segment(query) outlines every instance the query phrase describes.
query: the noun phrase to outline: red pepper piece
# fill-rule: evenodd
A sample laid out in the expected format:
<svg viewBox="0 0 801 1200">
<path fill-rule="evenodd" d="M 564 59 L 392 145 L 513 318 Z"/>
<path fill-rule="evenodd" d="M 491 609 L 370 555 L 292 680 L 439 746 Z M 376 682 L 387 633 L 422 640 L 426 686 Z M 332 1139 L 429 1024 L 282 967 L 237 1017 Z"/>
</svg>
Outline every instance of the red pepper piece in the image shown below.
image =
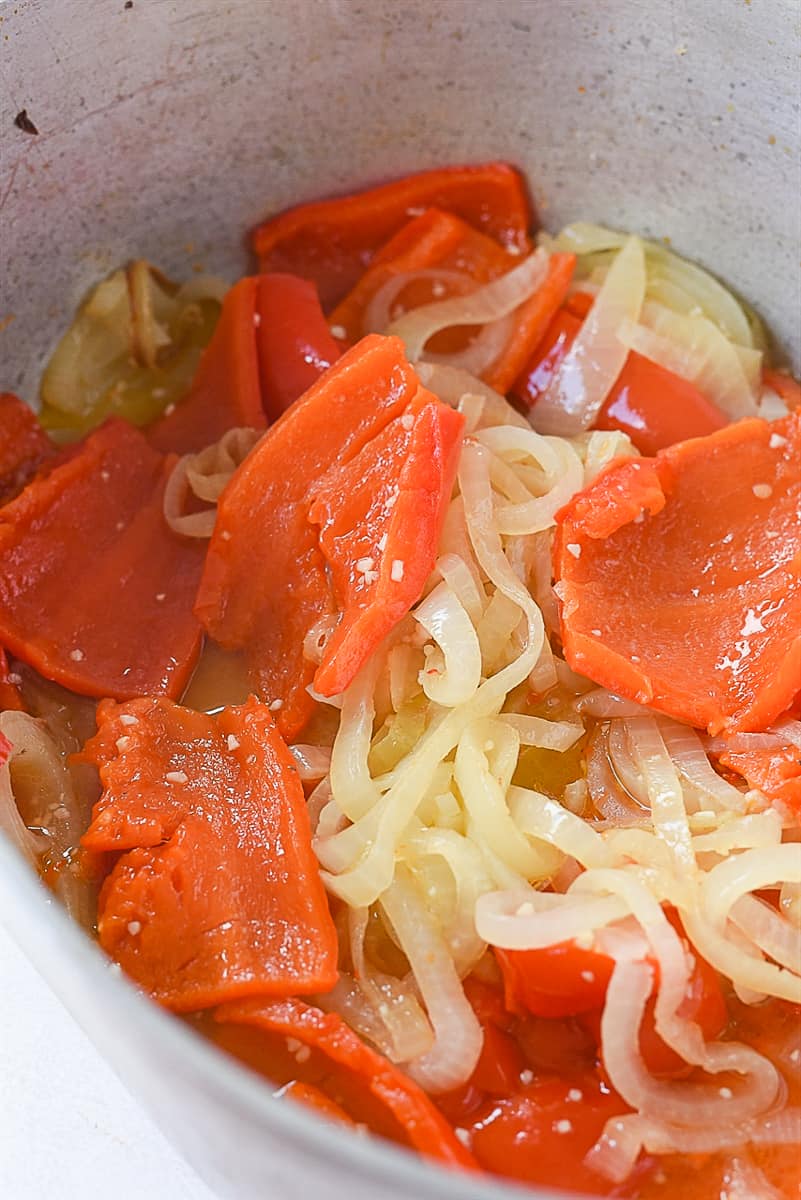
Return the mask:
<svg viewBox="0 0 801 1200">
<path fill-rule="evenodd" d="M 497 241 L 477 231 L 463 219 L 432 207 L 404 225 L 374 256 L 370 265 L 353 288 L 330 315 L 333 328 L 341 327 L 347 340 L 352 342 L 371 331 L 365 324 L 365 317 L 375 296 L 393 278 L 422 271 L 442 271 L 444 279 L 429 278 L 412 280 L 399 290 L 395 300 L 407 311 L 446 297 L 461 294 L 500 276 L 519 264 L 520 259 L 508 253 Z M 463 277 L 466 287 L 460 288 L 457 281 L 448 277 L 451 272 Z M 447 352 L 449 347 L 433 342 L 437 349 Z M 439 283 L 436 295 L 433 289 Z"/>
<path fill-rule="evenodd" d="M 352 1126 L 356 1124 L 342 1107 L 325 1094 L 320 1088 L 312 1084 L 295 1081 L 283 1088 L 282 1095 L 306 1106 L 322 1116 L 348 1126 Z"/>
<path fill-rule="evenodd" d="M 727 423 L 725 416 L 690 382 L 632 351 L 600 411 L 594 428 L 610 430 L 617 429 L 627 434 L 641 454 L 651 455 L 679 441 L 712 433 Z M 512 390 L 530 409 L 548 387 L 579 330 L 592 301 L 586 293 L 576 293 L 554 317 Z"/>
<path fill-rule="evenodd" d="M 202 356 L 191 388 L 185 398 L 148 429 L 150 443 L 161 452 L 193 453 L 219 440 L 232 427 L 263 428 L 266 424 L 262 404 L 256 338 L 256 323 L 258 279 L 252 277 L 242 279 L 226 294 L 218 322 L 211 339 Z"/>
<path fill-rule="evenodd" d="M 309 1071 L 323 1061 L 326 1073 L 326 1090 L 331 1091 L 345 1110 L 377 1132 L 392 1136 L 428 1157 L 454 1168 L 474 1169 L 476 1164 L 471 1154 L 459 1141 L 446 1121 L 422 1090 L 400 1070 L 363 1042 L 336 1013 L 325 1013 L 296 999 L 288 999 L 268 1003 L 255 1001 L 224 1006 L 215 1013 L 215 1020 L 222 1024 L 230 1023 L 249 1026 L 265 1034 L 294 1039 L 311 1052 L 317 1063 L 308 1063 Z"/>
<path fill-rule="evenodd" d="M 362 192 L 294 207 L 256 227 L 253 234 L 253 245 L 263 272 L 289 272 L 315 282 L 325 311 L 330 311 L 354 286 L 377 252 L 410 218 L 433 206 L 452 213 L 505 246 L 525 252 L 529 247 L 528 233 L 534 222 L 521 176 L 515 169 L 501 162 L 480 165 L 444 168 L 420 173 Z"/>
<path fill-rule="evenodd" d="M 695 438 L 662 451 L 653 459 L 625 460 L 613 465 L 558 513 L 553 565 L 560 584 L 562 642 L 571 666 L 605 687 L 714 734 L 764 729 L 791 704 L 801 685 L 801 526 L 797 518 L 801 501 L 801 410 L 782 421 L 743 420 L 704 438 Z"/>
<path fill-rule="evenodd" d="M 719 757 L 722 764 L 745 778 L 751 787 L 760 789 L 768 798 L 785 806 L 794 814 L 801 815 L 801 748 L 791 742 L 780 743 L 774 747 L 739 750 L 727 749 Z"/>
<path fill-rule="evenodd" d="M 506 1005 L 510 1012 L 520 1014 L 529 1012 L 536 1016 L 552 1018 L 578 1015 L 584 1012 L 602 1008 L 614 965 L 613 959 L 597 951 L 580 949 L 573 940 L 542 949 L 519 951 L 512 951 L 495 948 L 495 955 L 503 973 Z"/>
<path fill-rule="evenodd" d="M 228 649 L 245 649 L 261 696 L 282 702 L 277 719 L 284 737 L 293 737 L 307 721 L 315 705 L 305 688 L 313 681 L 314 665 L 303 655 L 303 642 L 314 623 L 336 611 L 316 530 L 307 520 L 309 492 L 333 462 L 347 463 L 393 418 L 400 414 L 418 390 L 419 380 L 406 362 L 399 339 L 368 337 L 346 354 L 274 424 L 237 473 L 220 500 L 214 534 L 210 542 L 195 611 L 210 635 Z"/>
<path fill-rule="evenodd" d="M 82 844 L 91 851 L 123 852 L 101 890 L 98 924 L 100 944 L 155 1000 L 176 1011 L 192 1011 L 242 997 L 326 991 L 337 981 L 337 936 L 311 847 L 311 830 L 304 796 L 291 753 L 279 735 L 267 708 L 254 700 L 211 717 L 154 697 L 121 705 L 103 701 L 98 710 L 99 732 L 82 751 L 81 759 L 99 766 L 104 790 Z"/>
<path fill-rule="evenodd" d="M 81 694 L 122 699 L 147 693 L 178 696 L 187 682 L 200 648 L 200 629 L 191 609 L 203 561 L 203 546 L 172 533 L 163 518 L 163 490 L 173 463 L 155 452 L 140 432 L 122 420 L 112 420 L 101 426 L 0 512 L 0 641 L 12 653 L 45 676 Z"/>
<path fill-rule="evenodd" d="M 520 306 L 516 313 L 511 335 L 503 351 L 487 371 L 483 372 L 483 379 L 493 388 L 502 393 L 509 391 L 535 348 L 546 333 L 550 323 L 565 298 L 575 267 L 575 255 L 555 253 L 550 256 L 547 276 L 542 284 L 533 295 Z"/>
<path fill-rule="evenodd" d="M 785 371 L 766 369 L 763 372 L 763 383 L 777 393 L 791 411 L 801 406 L 801 384 Z"/>
<path fill-rule="evenodd" d="M 42 428 L 33 410 L 12 393 L 0 393 L 0 505 L 7 503 L 19 493 L 34 475 L 41 465 L 55 453 L 55 448 Z"/>
<path fill-rule="evenodd" d="M 259 277 L 257 285 L 257 330 L 256 334 L 262 403 L 268 422 L 273 421 L 316 382 L 320 375 L 340 357 L 341 350 L 331 333 L 322 312 L 314 285 L 300 277 L 284 274 L 268 274 Z"/>
<path fill-rule="evenodd" d="M 336 597 L 343 617 L 327 643 L 315 679 L 315 688 L 323 695 L 341 694 L 383 639 L 405 615 L 420 596 L 435 563 L 438 541 L 455 477 L 465 419 L 421 388 L 414 401 L 346 465 L 335 464 L 312 493 L 309 520 L 320 525 L 320 545 L 331 572 Z"/>
</svg>

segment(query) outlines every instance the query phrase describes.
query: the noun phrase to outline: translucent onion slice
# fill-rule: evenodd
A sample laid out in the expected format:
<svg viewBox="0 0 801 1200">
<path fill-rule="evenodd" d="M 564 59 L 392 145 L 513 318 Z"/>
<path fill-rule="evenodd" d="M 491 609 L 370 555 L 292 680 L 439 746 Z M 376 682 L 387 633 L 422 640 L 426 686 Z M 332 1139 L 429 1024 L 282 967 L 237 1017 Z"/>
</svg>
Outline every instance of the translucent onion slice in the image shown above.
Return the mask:
<svg viewBox="0 0 801 1200">
<path fill-rule="evenodd" d="M 479 622 L 486 606 L 486 595 L 476 579 L 475 574 L 459 554 L 448 553 L 441 556 L 437 561 L 435 569 L 456 596 L 473 623 Z"/>
<path fill-rule="evenodd" d="M 331 752 L 329 748 L 315 745 L 298 743 L 289 747 L 295 759 L 299 778 L 304 782 L 317 782 L 327 775 L 330 767 L 331 757 Z"/>
<path fill-rule="evenodd" d="M 701 316 L 689 317 L 676 314 L 658 304 L 649 301 L 641 324 L 629 318 L 622 321 L 618 331 L 621 344 L 694 383 L 718 408 L 733 420 L 753 415 L 757 412 L 758 394 L 749 376 L 752 366 L 749 359 L 747 370 L 738 347 L 728 340 L 714 323 Z"/>
<path fill-rule="evenodd" d="M 482 326 L 496 322 L 508 316 L 537 290 L 544 281 L 547 272 L 548 256 L 544 251 L 538 250 L 509 272 L 464 297 L 455 297 L 423 306 L 405 314 L 389 325 L 385 333 L 400 337 L 406 346 L 408 357 L 414 361 L 428 356 L 424 354 L 426 344 L 438 331 L 455 326 Z"/>
<path fill-rule="evenodd" d="M 521 745 L 538 747 L 559 752 L 563 752 L 575 744 L 584 733 L 584 723 L 550 720 L 538 717 L 513 713 L 503 713 L 499 720 L 517 732 Z"/>
<path fill-rule="evenodd" d="M 458 367 L 427 361 L 416 361 L 414 366 L 421 383 L 431 391 L 444 403 L 458 409 L 463 399 L 470 397 L 479 397 L 482 401 L 480 417 L 475 427 L 486 428 L 498 425 L 510 425 L 523 429 L 530 429 L 529 423 L 505 398 L 474 375 Z"/>
<path fill-rule="evenodd" d="M 573 494 L 583 486 L 583 468 L 577 454 L 568 443 L 561 439 L 543 437 L 531 430 L 513 429 L 508 426 L 482 430 L 476 434 L 477 439 L 491 451 L 522 465 L 530 462 L 538 467 L 542 483 L 534 495 L 524 485 L 519 501 L 509 504 L 497 503 L 495 509 L 495 521 L 498 531 L 504 536 L 525 536 L 550 528 L 555 522 L 555 515 Z"/>
<path fill-rule="evenodd" d="M 581 714 L 600 720 L 607 720 L 613 718 L 649 715 L 649 710 L 643 706 L 627 699 L 622 698 L 602 687 L 597 687 L 587 692 L 575 701 L 575 708 Z"/>
<path fill-rule="evenodd" d="M 615 259 L 583 325 L 550 385 L 533 410 L 532 423 L 540 432 L 568 436 L 588 429 L 593 423 L 624 364 L 628 351 L 616 334 L 622 321 L 638 321 L 645 295 L 646 269 L 642 242 L 637 237 L 630 237 Z"/>
<path fill-rule="evenodd" d="M 616 896 L 596 897 L 562 895 L 529 889 L 486 893 L 476 903 L 476 926 L 480 935 L 488 944 L 509 949 L 538 949 L 579 938 L 584 939 L 595 931 L 625 917 L 629 910 L 624 901 Z"/>
<path fill-rule="evenodd" d="M 47 854 L 58 871 L 55 890 L 69 912 L 86 928 L 92 921 L 91 888 L 72 871 L 69 857 L 85 824 L 85 815 L 81 810 L 65 760 L 43 721 L 19 711 L 0 712 L 0 747 L 9 743 L 12 751 L 0 769 L 0 827 L 32 865 L 38 865 L 42 855 Z"/>
<path fill-rule="evenodd" d="M 430 635 L 437 647 L 427 658 L 420 675 L 420 683 L 427 697 L 435 703 L 450 707 L 465 703 L 471 698 L 480 684 L 482 663 L 479 643 L 474 626 L 467 612 L 447 583 L 442 582 L 414 610 L 413 617 Z"/>
<path fill-rule="evenodd" d="M 465 1083 L 475 1068 L 483 1043 L 483 1032 L 474 1012 L 466 998 L 450 952 L 443 937 L 435 927 L 407 868 L 398 867 L 394 881 L 381 898 L 381 908 L 395 933 L 398 943 L 408 960 L 434 1030 L 435 1040 L 429 1052 L 410 1061 L 405 1069 L 426 1090 L 437 1093 L 448 1091 Z"/>
<path fill-rule="evenodd" d="M 393 308 L 402 291 L 412 282 L 429 279 L 435 283 L 447 283 L 458 293 L 465 293 L 474 290 L 475 284 L 471 277 L 460 272 L 431 268 L 416 271 L 399 273 L 388 278 L 374 294 L 365 310 L 362 326 L 362 333 L 384 333 L 390 324 L 393 316 Z"/>
<path fill-rule="evenodd" d="M 736 812 L 744 812 L 746 805 L 745 795 L 718 775 L 711 766 L 699 736 L 693 729 L 677 722 L 659 719 L 658 723 L 666 747 L 681 776 L 712 802 L 716 808 Z"/>
<path fill-rule="evenodd" d="M 393 1062 L 403 1062 L 425 1055 L 433 1048 L 434 1033 L 410 984 L 378 970 L 367 960 L 364 941 L 370 916 L 369 909 L 357 908 L 348 911 L 348 926 L 351 954 L 356 982 L 386 1032 L 381 1042 L 388 1045 L 388 1055 Z"/>
<path fill-rule="evenodd" d="M 769 1062 L 753 1051 L 746 1055 L 747 1047 L 739 1046 L 740 1056 L 748 1060 L 746 1069 L 740 1074 L 733 1070 L 724 1076 L 731 1084 L 722 1088 L 717 1082 L 663 1081 L 650 1075 L 641 1054 L 639 1043 L 639 1032 L 648 999 L 654 986 L 653 969 L 647 962 L 617 961 L 607 993 L 601 1024 L 601 1052 L 611 1083 L 625 1101 L 644 1116 L 687 1128 L 716 1129 L 764 1115 L 775 1099 L 779 1083 L 778 1074 Z M 732 1042 L 730 1050 L 737 1052 L 737 1044 Z"/>
<path fill-rule="evenodd" d="M 766 336 L 759 318 L 714 277 L 697 264 L 681 257 L 658 243 L 647 240 L 644 244 L 648 274 L 647 297 L 660 301 L 676 311 L 687 313 L 699 308 L 732 342 L 765 350 Z M 575 253 L 579 256 L 576 290 L 585 290 L 587 286 L 584 276 L 591 270 L 594 263 L 607 258 L 624 244 L 626 235 L 589 223 L 576 222 L 566 227 L 551 243 L 552 249 Z"/>
<path fill-rule="evenodd" d="M 614 1118 L 608 1122 L 602 1136 L 586 1157 L 586 1164 L 614 1182 L 621 1182 L 629 1176 L 642 1150 L 658 1155 L 674 1153 L 693 1154 L 713 1154 L 727 1149 L 738 1150 L 747 1145 L 793 1145 L 801 1141 L 801 1108 L 785 1108 L 777 1113 L 738 1125 L 727 1124 L 711 1129 L 705 1126 L 695 1129 L 674 1126 L 635 1114 Z M 748 1195 L 747 1200 L 759 1200 L 758 1196 Z"/>
<path fill-rule="evenodd" d="M 211 538 L 217 515 L 215 509 L 192 513 L 184 512 L 191 495 L 206 502 L 215 504 L 235 472 L 262 436 L 259 431 L 244 427 L 231 429 L 217 442 L 192 455 L 186 455 L 177 462 L 167 482 L 163 500 L 163 509 L 166 522 L 174 531 L 188 537 Z"/>
</svg>

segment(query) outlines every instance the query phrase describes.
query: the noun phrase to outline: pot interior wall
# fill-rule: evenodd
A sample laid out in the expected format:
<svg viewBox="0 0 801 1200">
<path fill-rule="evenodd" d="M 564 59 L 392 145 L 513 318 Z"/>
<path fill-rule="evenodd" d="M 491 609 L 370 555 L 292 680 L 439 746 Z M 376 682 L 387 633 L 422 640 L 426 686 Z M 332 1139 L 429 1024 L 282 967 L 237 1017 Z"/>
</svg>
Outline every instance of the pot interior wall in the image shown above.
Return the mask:
<svg viewBox="0 0 801 1200">
<path fill-rule="evenodd" d="M 753 302 L 797 364 L 801 347 L 797 136 L 799 95 L 797 8 L 792 1 L 688 0 L 658 4 L 626 0 L 601 5 L 540 0 L 451 0 L 446 4 L 345 0 L 139 0 L 89 5 L 83 0 L 20 0 L 3 6 L 1 33 L 5 58 L 0 145 L 3 267 L 0 298 L 2 383 L 34 399 L 42 358 L 88 285 L 129 256 L 145 256 L 180 276 L 200 268 L 233 277 L 246 266 L 243 233 L 261 216 L 296 201 L 443 162 L 509 158 L 527 171 L 543 225 L 553 228 L 579 216 L 663 238 L 711 268 Z M 24 108 L 39 134 L 20 130 L 13 119 Z"/>
</svg>

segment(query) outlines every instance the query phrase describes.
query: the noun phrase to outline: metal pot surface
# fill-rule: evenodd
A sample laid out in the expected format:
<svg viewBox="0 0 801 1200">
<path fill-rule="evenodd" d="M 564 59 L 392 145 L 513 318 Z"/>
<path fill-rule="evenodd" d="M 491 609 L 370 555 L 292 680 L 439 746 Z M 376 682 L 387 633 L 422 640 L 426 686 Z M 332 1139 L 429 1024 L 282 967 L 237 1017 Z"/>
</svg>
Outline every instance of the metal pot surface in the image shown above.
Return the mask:
<svg viewBox="0 0 801 1200">
<path fill-rule="evenodd" d="M 131 256 L 147 258 L 181 278 L 196 265 L 233 279 L 247 267 L 243 235 L 259 218 L 286 205 L 438 164 L 502 157 L 526 171 L 543 226 L 554 228 L 579 217 L 657 237 L 705 265 L 752 302 L 797 370 L 801 361 L 798 10 L 795 0 L 611 0 L 603 4 L 571 0 L 447 0 L 370 0 L 105 0 L 8 0 L 0 6 L 0 209 L 0 384 L 34 402 L 43 361 L 89 285 Z M 258 1081 L 206 1046 L 116 978 L 91 943 L 57 911 L 33 876 L 0 843 L 0 919 L 133 1090 L 219 1195 L 245 1200 L 323 1195 L 329 1200 L 464 1200 L 517 1195 L 512 1188 L 447 1175 L 382 1144 L 343 1136 L 294 1106 L 276 1103 Z"/>
</svg>

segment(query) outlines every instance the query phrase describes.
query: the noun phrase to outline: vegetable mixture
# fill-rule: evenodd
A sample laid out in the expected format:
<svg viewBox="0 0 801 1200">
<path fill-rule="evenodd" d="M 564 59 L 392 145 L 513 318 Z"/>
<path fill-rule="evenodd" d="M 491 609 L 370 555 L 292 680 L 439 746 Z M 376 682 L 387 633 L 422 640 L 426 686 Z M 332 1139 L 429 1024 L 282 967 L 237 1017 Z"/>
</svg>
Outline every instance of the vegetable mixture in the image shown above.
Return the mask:
<svg viewBox="0 0 801 1200">
<path fill-rule="evenodd" d="M 258 272 L 229 286 L 206 276 L 180 286 L 143 261 L 125 266 L 93 289 L 43 373 L 39 418 L 20 398 L 0 394 L 0 827 L 136 986 L 320 1118 L 391 1139 L 451 1169 L 633 1200 L 797 1197 L 801 1110 L 801 387 L 774 362 L 759 317 L 708 273 L 655 242 L 580 223 L 552 237 L 540 231 L 516 170 L 493 163 L 425 172 L 354 195 L 302 205 L 265 221 L 252 234 Z"/>
</svg>

